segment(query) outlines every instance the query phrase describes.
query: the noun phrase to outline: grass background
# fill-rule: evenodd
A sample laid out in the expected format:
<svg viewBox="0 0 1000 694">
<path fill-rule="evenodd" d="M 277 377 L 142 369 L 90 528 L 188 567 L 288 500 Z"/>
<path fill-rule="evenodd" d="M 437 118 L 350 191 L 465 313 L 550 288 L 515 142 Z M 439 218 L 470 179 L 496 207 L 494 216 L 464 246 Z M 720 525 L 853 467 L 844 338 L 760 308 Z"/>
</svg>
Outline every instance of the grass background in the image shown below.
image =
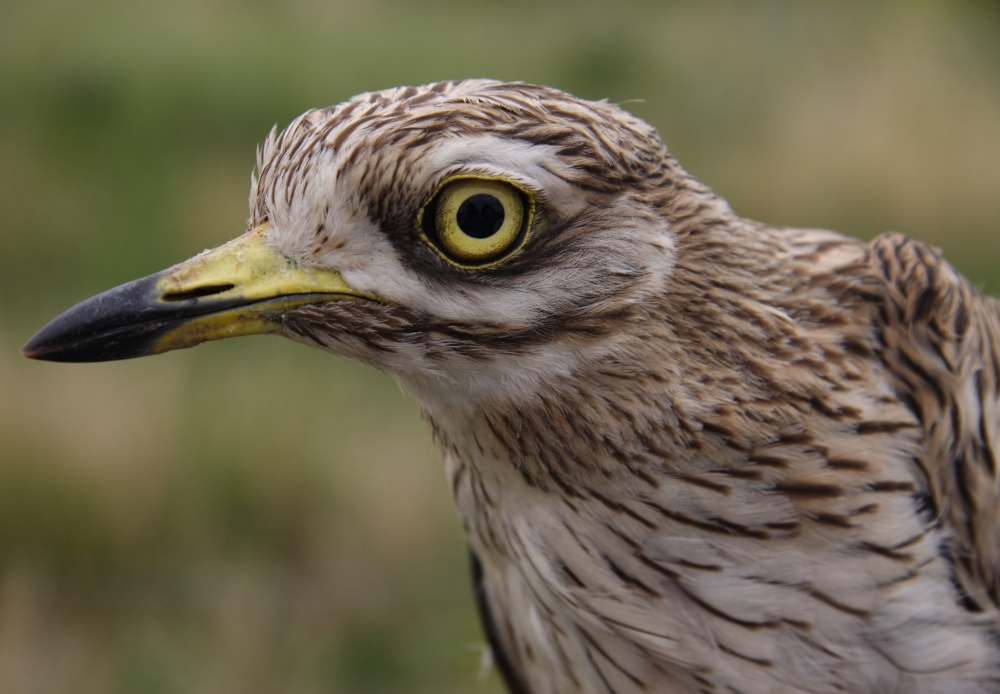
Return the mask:
<svg viewBox="0 0 1000 694">
<path fill-rule="evenodd" d="M 891 228 L 932 242 L 987 291 L 1000 292 L 1000 11 L 988 2 L 569 2 L 233 0 L 0 0 L 0 692 L 19 693 L 124 693 L 500 692 L 497 677 L 478 678 L 481 637 L 473 612 L 463 543 L 435 452 L 414 406 L 386 376 L 271 337 L 228 341 L 145 360 L 89 365 L 30 363 L 16 349 L 49 318 L 92 293 L 165 267 L 243 232 L 255 143 L 302 111 L 384 87 L 479 75 L 546 83 L 589 98 L 610 98 L 654 124 L 685 167 L 721 193 L 744 215 L 777 224 L 831 227 L 866 239 Z"/>
</svg>

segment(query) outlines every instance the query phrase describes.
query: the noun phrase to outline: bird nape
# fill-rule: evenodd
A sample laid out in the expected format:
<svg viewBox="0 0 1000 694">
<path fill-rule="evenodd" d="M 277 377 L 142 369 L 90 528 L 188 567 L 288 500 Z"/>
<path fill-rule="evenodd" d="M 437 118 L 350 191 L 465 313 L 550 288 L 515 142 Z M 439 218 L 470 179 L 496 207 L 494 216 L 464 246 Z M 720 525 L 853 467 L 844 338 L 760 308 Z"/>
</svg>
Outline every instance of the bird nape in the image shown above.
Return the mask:
<svg viewBox="0 0 1000 694">
<path fill-rule="evenodd" d="M 100 361 L 149 355 L 235 335 L 274 333 L 390 372 L 419 403 L 439 444 L 471 547 L 479 608 L 499 667 L 510 690 L 519 694 L 681 692 L 962 694 L 1000 692 L 1000 504 L 998 500 L 1000 307 L 981 295 L 930 247 L 896 234 L 865 243 L 826 231 L 777 228 L 738 218 L 726 203 L 680 168 L 651 127 L 609 103 L 584 101 L 550 88 L 472 79 L 365 94 L 340 105 L 305 113 L 261 146 L 251 192 L 250 231 L 226 245 L 83 302 L 44 327 L 22 350 L 28 357 L 60 361 Z"/>
</svg>

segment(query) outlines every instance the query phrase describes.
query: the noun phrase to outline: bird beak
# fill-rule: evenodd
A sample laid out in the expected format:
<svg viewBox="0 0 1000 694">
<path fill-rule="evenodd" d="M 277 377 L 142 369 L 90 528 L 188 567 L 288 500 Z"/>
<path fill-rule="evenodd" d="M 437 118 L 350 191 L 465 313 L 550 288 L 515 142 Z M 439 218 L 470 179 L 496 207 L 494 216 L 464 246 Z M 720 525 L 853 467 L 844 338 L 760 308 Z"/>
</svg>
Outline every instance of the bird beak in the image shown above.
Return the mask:
<svg viewBox="0 0 1000 694">
<path fill-rule="evenodd" d="M 302 266 L 265 243 L 267 227 L 265 223 L 230 242 L 156 274 L 124 284 L 82 302 L 51 321 L 24 346 L 21 354 L 34 359 L 69 362 L 88 362 L 127 359 L 191 347 L 206 341 L 246 335 L 282 332 L 282 315 L 288 310 L 308 304 L 349 300 L 378 300 L 352 289 L 338 272 Z"/>
</svg>

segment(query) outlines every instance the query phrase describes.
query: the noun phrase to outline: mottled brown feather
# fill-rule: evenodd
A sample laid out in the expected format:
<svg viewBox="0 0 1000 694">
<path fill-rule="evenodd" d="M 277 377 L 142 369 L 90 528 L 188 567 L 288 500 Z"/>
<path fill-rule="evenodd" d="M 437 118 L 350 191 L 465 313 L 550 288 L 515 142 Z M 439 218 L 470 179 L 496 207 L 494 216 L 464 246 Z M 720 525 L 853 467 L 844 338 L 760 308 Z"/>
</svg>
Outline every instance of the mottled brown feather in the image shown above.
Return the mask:
<svg viewBox="0 0 1000 694">
<path fill-rule="evenodd" d="M 929 246 L 891 234 L 867 244 L 826 231 L 776 228 L 737 217 L 726 203 L 679 167 L 651 128 L 612 105 L 584 101 L 545 87 L 477 81 L 444 83 L 364 95 L 337 107 L 309 112 L 263 147 L 250 220 L 275 225 L 274 241 L 301 262 L 326 265 L 361 280 L 372 257 L 392 268 L 378 303 L 332 303 L 302 307 L 285 315 L 287 335 L 390 372 L 417 398 L 445 457 L 450 483 L 477 560 L 477 593 L 503 675 L 512 689 L 536 694 L 669 692 L 982 694 L 1000 691 L 999 607 L 1000 595 L 1000 504 L 997 482 L 1000 313 Z M 485 166 L 533 190 L 539 218 L 520 251 L 488 268 L 469 270 L 445 262 L 414 226 L 417 212 L 447 174 L 483 172 Z"/>
</svg>

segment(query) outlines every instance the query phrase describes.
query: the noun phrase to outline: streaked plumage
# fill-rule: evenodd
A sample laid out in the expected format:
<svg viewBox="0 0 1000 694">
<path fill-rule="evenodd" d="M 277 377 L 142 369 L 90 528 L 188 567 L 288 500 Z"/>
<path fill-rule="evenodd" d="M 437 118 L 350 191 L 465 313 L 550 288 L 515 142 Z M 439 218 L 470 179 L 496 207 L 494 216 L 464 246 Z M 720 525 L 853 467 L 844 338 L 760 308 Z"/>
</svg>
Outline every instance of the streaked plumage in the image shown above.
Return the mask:
<svg viewBox="0 0 1000 694">
<path fill-rule="evenodd" d="M 1000 537 L 997 470 L 1000 382 L 1000 307 L 970 286 L 933 248 L 897 234 L 866 244 L 828 231 L 775 228 L 742 219 L 670 158 L 654 130 L 616 107 L 529 85 L 466 80 L 362 95 L 340 106 L 308 112 L 263 145 L 251 194 L 250 227 L 297 266 L 336 270 L 363 301 L 329 301 L 293 307 L 281 315 L 286 336 L 390 372 L 419 402 L 445 457 L 448 477 L 472 546 L 480 607 L 501 670 L 512 692 L 533 694 L 673 692 L 970 694 L 1000 691 Z M 508 180 L 535 202 L 538 215 L 513 254 L 478 270 L 455 266 L 414 222 L 442 184 L 458 176 Z"/>
</svg>

